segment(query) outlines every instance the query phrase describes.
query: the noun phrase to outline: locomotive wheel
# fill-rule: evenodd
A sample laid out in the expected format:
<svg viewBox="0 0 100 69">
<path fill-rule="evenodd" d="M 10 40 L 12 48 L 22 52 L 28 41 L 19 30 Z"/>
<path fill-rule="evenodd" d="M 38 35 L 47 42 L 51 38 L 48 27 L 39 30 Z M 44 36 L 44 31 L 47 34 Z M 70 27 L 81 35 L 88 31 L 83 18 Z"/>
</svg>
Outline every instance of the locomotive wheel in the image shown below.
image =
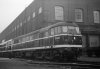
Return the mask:
<svg viewBox="0 0 100 69">
<path fill-rule="evenodd" d="M 92 52 L 87 52 L 87 56 L 90 57 L 92 57 Z"/>
<path fill-rule="evenodd" d="M 60 61 L 61 59 L 61 52 L 60 54 L 59 50 L 54 50 L 53 53 L 53 60 L 56 61 Z"/>
<path fill-rule="evenodd" d="M 75 53 L 70 51 L 64 50 L 62 53 L 62 57 L 64 61 L 70 61 L 77 60 Z"/>
<path fill-rule="evenodd" d="M 95 52 L 95 55 L 96 57 L 100 57 L 100 53 L 99 52 Z"/>
<path fill-rule="evenodd" d="M 37 59 L 43 59 L 43 53 L 44 52 L 38 51 L 34 53 L 34 58 Z"/>
<path fill-rule="evenodd" d="M 44 56 L 45 59 L 48 60 L 52 60 L 53 59 L 52 52 L 53 51 L 45 51 Z"/>
</svg>

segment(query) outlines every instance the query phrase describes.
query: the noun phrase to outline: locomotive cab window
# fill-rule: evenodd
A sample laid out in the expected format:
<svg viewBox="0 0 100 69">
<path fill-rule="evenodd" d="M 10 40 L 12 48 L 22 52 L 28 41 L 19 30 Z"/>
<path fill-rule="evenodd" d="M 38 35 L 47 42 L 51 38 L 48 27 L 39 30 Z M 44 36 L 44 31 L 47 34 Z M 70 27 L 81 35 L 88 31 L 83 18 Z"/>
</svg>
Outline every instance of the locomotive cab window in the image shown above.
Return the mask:
<svg viewBox="0 0 100 69">
<path fill-rule="evenodd" d="M 57 27 L 55 27 L 55 35 L 58 34 L 62 33 L 61 32 L 61 27 L 59 26 Z"/>
<path fill-rule="evenodd" d="M 68 26 L 68 34 L 73 34 L 71 35 L 77 34 L 76 28 L 72 26 Z"/>
<path fill-rule="evenodd" d="M 65 33 L 68 31 L 68 27 L 66 26 L 62 26 L 62 30 L 64 34 Z"/>
</svg>

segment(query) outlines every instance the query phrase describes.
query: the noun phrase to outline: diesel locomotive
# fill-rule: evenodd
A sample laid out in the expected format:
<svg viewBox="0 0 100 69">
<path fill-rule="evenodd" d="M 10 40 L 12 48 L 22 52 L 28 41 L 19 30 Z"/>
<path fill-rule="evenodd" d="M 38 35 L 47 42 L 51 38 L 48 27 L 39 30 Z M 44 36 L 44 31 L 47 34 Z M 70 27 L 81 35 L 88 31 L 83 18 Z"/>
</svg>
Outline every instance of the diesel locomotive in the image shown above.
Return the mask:
<svg viewBox="0 0 100 69">
<path fill-rule="evenodd" d="M 11 39 L 0 44 L 0 56 L 14 58 L 14 57 L 27 58 L 38 59 L 55 60 L 68 60 L 77 59 L 78 55 L 79 57 L 81 53 L 82 43 L 82 37 L 79 27 L 74 23 L 62 22 L 58 22 L 58 23 L 51 25 L 48 26 L 32 32 L 21 36 L 19 36 L 13 39 Z"/>
</svg>

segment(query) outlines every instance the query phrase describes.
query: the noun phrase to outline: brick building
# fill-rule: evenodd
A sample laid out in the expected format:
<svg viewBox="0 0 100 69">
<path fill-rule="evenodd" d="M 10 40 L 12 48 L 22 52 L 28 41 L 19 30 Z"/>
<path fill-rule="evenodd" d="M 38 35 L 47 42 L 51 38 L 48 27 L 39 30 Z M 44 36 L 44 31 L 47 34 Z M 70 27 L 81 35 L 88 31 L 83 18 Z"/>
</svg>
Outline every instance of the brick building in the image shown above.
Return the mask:
<svg viewBox="0 0 100 69">
<path fill-rule="evenodd" d="M 85 47 L 92 46 L 90 47 L 99 46 L 100 44 L 100 0 L 35 0 L 27 7 L 26 8 L 10 25 L 0 34 L 0 40 L 1 42 L 4 41 L 15 38 L 17 37 L 28 33 L 41 28 L 49 25 L 54 24 L 60 21 L 66 21 L 64 22 L 69 21 L 74 22 L 79 26 L 83 36 L 83 47 Z"/>
</svg>

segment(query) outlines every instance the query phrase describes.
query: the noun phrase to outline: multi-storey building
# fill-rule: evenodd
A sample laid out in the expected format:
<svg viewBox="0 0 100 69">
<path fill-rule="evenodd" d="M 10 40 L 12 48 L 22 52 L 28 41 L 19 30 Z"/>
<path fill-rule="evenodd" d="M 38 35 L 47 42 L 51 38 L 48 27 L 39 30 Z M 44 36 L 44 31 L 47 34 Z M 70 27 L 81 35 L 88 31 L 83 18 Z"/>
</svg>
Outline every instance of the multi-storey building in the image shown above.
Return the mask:
<svg viewBox="0 0 100 69">
<path fill-rule="evenodd" d="M 83 36 L 82 35 L 83 43 L 83 47 L 89 47 L 89 46 L 91 47 L 100 46 L 100 0 L 35 0 L 27 7 L 26 8 L 10 25 L 0 34 L 0 40 L 1 42 L 4 41 L 15 38 L 17 37 L 28 33 L 41 28 L 49 25 L 54 24 L 60 21 L 69 22 L 67 21 L 71 22 L 75 22 L 80 28 L 81 32 Z"/>
</svg>

